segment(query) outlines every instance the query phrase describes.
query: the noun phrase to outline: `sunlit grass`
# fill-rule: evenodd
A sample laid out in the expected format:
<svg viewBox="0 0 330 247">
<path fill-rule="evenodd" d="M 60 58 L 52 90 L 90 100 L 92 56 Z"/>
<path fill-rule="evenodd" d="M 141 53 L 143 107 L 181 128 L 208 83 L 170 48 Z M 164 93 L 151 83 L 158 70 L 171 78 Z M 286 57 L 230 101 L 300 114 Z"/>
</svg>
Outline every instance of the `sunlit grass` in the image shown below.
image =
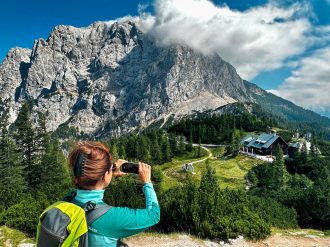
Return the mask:
<svg viewBox="0 0 330 247">
<path fill-rule="evenodd" d="M 209 158 L 209 153 L 204 150 L 203 157 L 199 158 L 194 158 L 192 154 L 188 154 L 182 155 L 178 157 L 173 158 L 172 162 L 166 163 L 160 166 L 161 169 L 165 175 L 161 187 L 162 189 L 166 190 L 176 185 L 181 184 L 185 181 L 186 177 L 186 173 L 182 171 L 182 166 L 184 163 L 188 163 L 208 158 L 207 161 L 210 166 L 216 171 L 216 176 L 218 177 L 220 186 L 221 188 L 240 189 L 244 189 L 246 185 L 245 176 L 252 167 L 262 163 L 262 161 L 253 159 L 252 158 L 241 155 L 234 157 L 224 157 L 225 147 L 217 147 L 208 149 L 212 152 L 212 156 Z M 194 164 L 195 173 L 193 177 L 197 182 L 200 181 L 201 177 L 203 173 L 206 169 L 206 161 L 202 161 Z"/>
<path fill-rule="evenodd" d="M 272 235 L 277 234 L 283 235 L 286 236 L 291 236 L 308 237 L 312 236 L 323 237 L 330 237 L 324 232 L 319 230 L 311 229 L 284 229 L 272 228 Z"/>
<path fill-rule="evenodd" d="M 19 231 L 5 226 L 1 226 L 0 229 L 0 246 L 8 246 L 10 245 L 6 245 L 6 242 L 11 244 L 11 246 L 17 246 L 22 243 L 34 243 L 34 240 L 30 238 L 25 234 Z"/>
<path fill-rule="evenodd" d="M 208 148 L 212 153 L 214 157 L 218 158 L 224 156 L 226 149 L 225 151 L 225 147 L 211 147 L 213 148 Z"/>
<path fill-rule="evenodd" d="M 146 237 L 147 238 L 149 237 L 153 238 L 157 238 L 161 239 L 163 238 L 175 240 L 179 240 L 184 236 L 185 236 L 194 241 L 198 241 L 203 247 L 203 241 L 205 241 L 205 239 L 200 238 L 187 232 L 180 232 L 162 233 L 154 231 L 147 231 L 145 232 L 140 233 L 137 235 L 131 236 L 123 239 L 124 242 L 127 242 L 136 238 L 142 238 Z"/>
<path fill-rule="evenodd" d="M 209 159 L 209 164 L 215 171 L 221 188 L 240 189 L 245 189 L 245 176 L 250 169 L 261 162 L 241 155 L 232 158 L 224 159 Z M 206 165 L 204 161 L 204 164 L 198 165 L 195 166 L 196 176 L 199 181 L 202 175 L 202 174 L 206 169 Z"/>
</svg>

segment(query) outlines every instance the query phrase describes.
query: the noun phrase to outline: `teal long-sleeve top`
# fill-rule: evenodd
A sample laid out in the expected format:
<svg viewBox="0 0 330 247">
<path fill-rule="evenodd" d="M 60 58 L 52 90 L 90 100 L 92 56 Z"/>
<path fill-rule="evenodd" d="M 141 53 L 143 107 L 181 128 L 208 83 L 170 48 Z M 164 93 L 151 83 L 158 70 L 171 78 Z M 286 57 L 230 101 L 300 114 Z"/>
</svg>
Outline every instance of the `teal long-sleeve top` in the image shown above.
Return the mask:
<svg viewBox="0 0 330 247">
<path fill-rule="evenodd" d="M 107 213 L 103 215 L 91 224 L 88 234 L 88 242 L 90 247 L 115 247 L 117 244 L 117 240 L 123 238 L 139 233 L 158 223 L 160 219 L 160 209 L 154 188 L 153 187 L 152 183 L 145 183 L 142 189 L 145 195 L 146 201 L 146 207 L 143 209 L 133 209 L 125 207 L 111 207 Z M 99 204 L 104 204 L 103 198 L 104 194 L 104 190 L 81 190 L 77 189 L 77 194 L 74 200 L 76 204 L 80 204 L 80 205 L 92 200 Z"/>
</svg>

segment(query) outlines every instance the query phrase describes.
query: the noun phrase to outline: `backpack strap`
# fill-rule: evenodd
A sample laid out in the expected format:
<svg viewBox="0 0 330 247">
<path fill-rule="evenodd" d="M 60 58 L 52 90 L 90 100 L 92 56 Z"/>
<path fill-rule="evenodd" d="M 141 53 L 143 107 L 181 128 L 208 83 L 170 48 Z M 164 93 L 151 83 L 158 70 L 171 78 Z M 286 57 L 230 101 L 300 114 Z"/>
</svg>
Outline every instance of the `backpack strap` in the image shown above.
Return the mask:
<svg viewBox="0 0 330 247">
<path fill-rule="evenodd" d="M 83 208 L 85 212 L 86 216 L 87 224 L 89 225 L 91 224 L 97 219 L 106 213 L 106 212 L 112 207 L 106 204 L 96 204 L 95 201 L 89 201 L 83 205 Z"/>
<path fill-rule="evenodd" d="M 75 197 L 77 193 L 76 190 L 71 190 L 73 191 L 68 192 L 64 197 L 62 200 L 67 202 L 71 202 Z"/>
<path fill-rule="evenodd" d="M 110 208 L 112 207 L 106 204 L 97 204 L 93 201 L 89 201 L 83 205 L 84 211 L 85 209 L 86 218 L 88 226 L 89 231 L 96 232 L 98 232 L 97 231 L 89 226 L 96 220 L 106 213 L 107 213 Z M 118 238 L 116 247 L 129 247 L 128 245 L 121 241 L 121 239 L 119 239 Z"/>
<path fill-rule="evenodd" d="M 106 204 L 96 204 L 95 201 L 89 201 L 81 206 L 84 209 L 88 226 L 89 226 L 97 219 L 106 213 L 106 212 L 112 207 Z M 76 190 L 74 190 L 70 192 L 63 198 L 63 200 L 68 202 L 72 202 L 77 194 Z"/>
<path fill-rule="evenodd" d="M 87 220 L 87 224 L 90 225 L 96 220 L 106 213 L 108 212 L 111 207 L 108 205 L 102 205 L 98 204 L 94 209 L 94 210 L 86 214 Z"/>
</svg>

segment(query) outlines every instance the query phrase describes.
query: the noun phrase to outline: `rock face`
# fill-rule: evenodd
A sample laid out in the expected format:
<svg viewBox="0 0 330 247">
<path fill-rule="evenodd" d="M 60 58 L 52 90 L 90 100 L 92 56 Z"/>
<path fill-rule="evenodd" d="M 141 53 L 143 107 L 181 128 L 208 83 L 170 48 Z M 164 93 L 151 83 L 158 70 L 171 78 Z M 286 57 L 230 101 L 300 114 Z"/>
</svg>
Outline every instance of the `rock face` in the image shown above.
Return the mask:
<svg viewBox="0 0 330 247">
<path fill-rule="evenodd" d="M 0 66 L 0 99 L 4 100 L 8 99 L 9 101 L 11 111 L 10 112 L 10 122 L 14 121 L 16 117 L 16 114 L 20 107 L 20 105 L 17 101 L 18 96 L 23 87 L 25 87 L 26 81 L 26 77 L 30 64 L 30 58 L 31 50 L 27 49 L 19 48 L 12 48 L 8 53 L 4 61 Z"/>
<path fill-rule="evenodd" d="M 128 21 L 118 23 L 108 24 L 101 22 L 97 22 L 86 28 L 77 28 L 69 26 L 56 26 L 47 40 L 41 39 L 35 41 L 32 50 L 19 48 L 12 49 L 0 66 L 0 99 L 10 99 L 11 113 L 11 122 L 13 122 L 23 101 L 29 99 L 35 102 L 34 110 L 48 113 L 48 129 L 53 131 L 61 125 L 74 126 L 85 133 L 109 135 L 128 132 L 138 127 L 145 127 L 157 120 L 165 119 L 169 116 L 176 118 L 193 112 L 214 109 L 232 102 L 251 100 L 244 83 L 231 65 L 224 61 L 217 55 L 205 56 L 185 46 L 175 45 L 168 47 L 159 47 L 156 41 L 147 34 L 141 32 L 135 23 Z"/>
</svg>

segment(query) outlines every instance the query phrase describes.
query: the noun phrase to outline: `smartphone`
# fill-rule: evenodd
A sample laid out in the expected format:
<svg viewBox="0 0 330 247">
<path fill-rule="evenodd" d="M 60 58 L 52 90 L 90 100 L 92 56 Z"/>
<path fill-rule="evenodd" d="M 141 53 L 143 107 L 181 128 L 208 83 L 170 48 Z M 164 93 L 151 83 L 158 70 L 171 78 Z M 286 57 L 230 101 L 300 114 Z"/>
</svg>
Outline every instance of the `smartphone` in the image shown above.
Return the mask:
<svg viewBox="0 0 330 247">
<path fill-rule="evenodd" d="M 139 174 L 139 164 L 131 162 L 125 162 L 125 163 L 121 165 L 120 170 L 123 172 L 128 173 Z M 112 168 L 115 169 L 115 168 L 116 167 Z"/>
</svg>

